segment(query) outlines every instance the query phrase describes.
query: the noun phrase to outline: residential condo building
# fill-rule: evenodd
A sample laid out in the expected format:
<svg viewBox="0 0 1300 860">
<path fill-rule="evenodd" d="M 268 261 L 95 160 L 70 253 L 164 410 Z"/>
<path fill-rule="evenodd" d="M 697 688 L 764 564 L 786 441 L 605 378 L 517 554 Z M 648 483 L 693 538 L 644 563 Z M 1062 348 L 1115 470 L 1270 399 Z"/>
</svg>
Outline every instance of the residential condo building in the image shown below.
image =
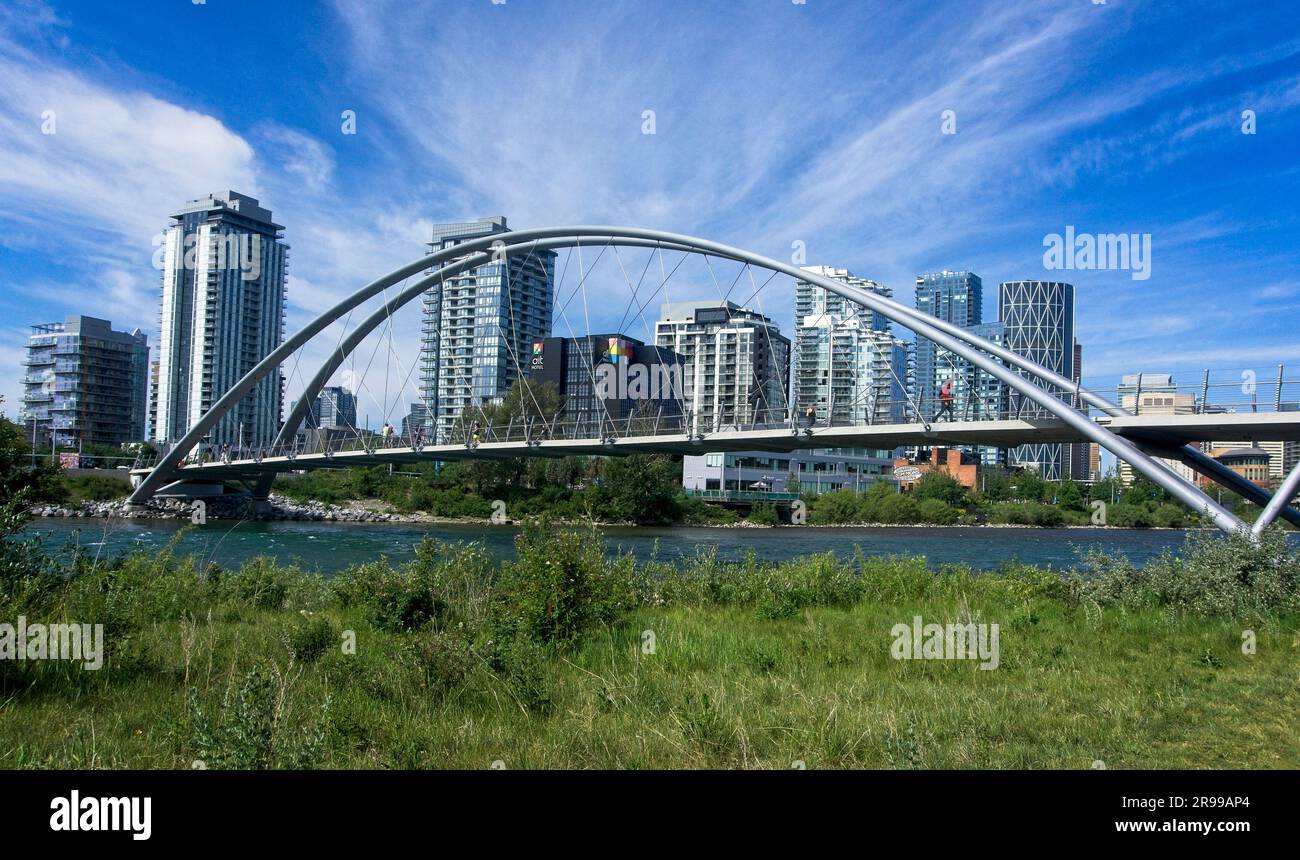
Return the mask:
<svg viewBox="0 0 1300 860">
<path fill-rule="evenodd" d="M 900 423 L 905 420 L 907 365 L 907 344 L 893 336 L 888 318 L 820 286 L 802 280 L 796 282 L 796 331 L 794 357 L 794 406 L 800 417 L 809 406 L 814 408 L 818 422 L 838 425 Z M 806 270 L 888 298 L 893 292 L 876 282 L 854 276 L 848 270 L 808 266 Z"/>
<path fill-rule="evenodd" d="M 533 343 L 550 336 L 554 298 L 555 252 L 535 251 L 488 263 L 431 287 L 423 296 L 420 396 L 427 415 L 425 431 L 432 441 L 446 441 L 465 410 L 500 402 L 509 388 L 525 373 Z M 435 225 L 430 246 L 432 253 L 470 240 L 510 232 L 505 217 L 499 216 L 475 221 Z"/>
<path fill-rule="evenodd" d="M 789 418 L 790 341 L 768 317 L 725 300 L 664 303 L 656 327 L 656 346 L 682 356 L 684 364 L 684 406 L 691 433 L 708 433 L 736 426 L 786 422 Z"/>
<path fill-rule="evenodd" d="M 116 445 L 144 440 L 148 388 L 149 352 L 146 335 L 136 329 L 131 332 L 114 331 L 109 321 L 86 316 L 70 315 L 64 322 L 34 325 L 27 346 L 21 420 L 26 424 L 27 437 L 42 446 L 81 447 L 85 444 Z"/>
<path fill-rule="evenodd" d="M 171 216 L 174 222 L 165 232 L 158 262 L 163 271 L 157 378 L 151 401 L 151 438 L 162 443 L 176 442 L 251 369 L 284 341 L 287 246 L 282 240 L 283 229 L 255 199 L 230 190 L 192 201 Z M 283 376 L 278 368 L 257 384 L 205 437 L 205 445 L 263 446 L 273 441 L 282 421 Z"/>
</svg>

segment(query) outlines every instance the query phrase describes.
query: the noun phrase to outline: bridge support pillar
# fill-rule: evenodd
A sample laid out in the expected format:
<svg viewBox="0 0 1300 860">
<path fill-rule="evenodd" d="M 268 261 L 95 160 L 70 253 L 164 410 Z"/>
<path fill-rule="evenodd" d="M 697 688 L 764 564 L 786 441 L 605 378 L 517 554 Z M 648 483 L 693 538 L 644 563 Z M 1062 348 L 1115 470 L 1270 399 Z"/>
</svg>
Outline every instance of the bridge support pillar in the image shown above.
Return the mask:
<svg viewBox="0 0 1300 860">
<path fill-rule="evenodd" d="M 258 477 L 252 488 L 252 495 L 255 500 L 269 503 L 269 496 L 276 476 L 272 473 Z"/>
</svg>

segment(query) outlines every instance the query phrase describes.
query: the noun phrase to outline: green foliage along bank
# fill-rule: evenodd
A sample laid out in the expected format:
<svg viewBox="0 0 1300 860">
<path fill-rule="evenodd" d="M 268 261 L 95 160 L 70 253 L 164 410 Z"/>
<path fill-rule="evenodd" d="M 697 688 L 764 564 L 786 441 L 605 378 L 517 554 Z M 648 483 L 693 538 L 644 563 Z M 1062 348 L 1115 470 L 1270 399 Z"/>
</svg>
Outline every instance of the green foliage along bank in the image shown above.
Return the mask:
<svg viewBox="0 0 1300 860">
<path fill-rule="evenodd" d="M 1093 556 L 1078 576 L 1013 565 L 986 576 L 956 566 L 931 572 L 922 559 L 812 556 L 779 565 L 752 558 L 730 563 L 707 551 L 675 564 L 606 556 L 593 532 L 535 528 L 520 536 L 515 559 L 498 565 L 478 546 L 424 542 L 408 566 L 377 559 L 328 580 L 260 558 L 232 570 L 163 552 L 56 564 L 17 531 L 23 516 L 7 504 L 0 550 L 0 622 L 103 624 L 103 667 L 92 671 L 65 660 L 0 660 L 0 767 L 192 768 L 435 767 L 742 767 L 1039 767 L 1265 767 L 1299 767 L 1296 623 L 1300 618 L 1300 560 L 1276 531 L 1257 546 L 1237 538 L 1194 536 L 1184 550 L 1137 569 L 1121 559 Z M 919 616 L 936 623 L 1000 625 L 1000 660 L 991 672 L 967 660 L 896 660 L 890 630 Z"/>
</svg>

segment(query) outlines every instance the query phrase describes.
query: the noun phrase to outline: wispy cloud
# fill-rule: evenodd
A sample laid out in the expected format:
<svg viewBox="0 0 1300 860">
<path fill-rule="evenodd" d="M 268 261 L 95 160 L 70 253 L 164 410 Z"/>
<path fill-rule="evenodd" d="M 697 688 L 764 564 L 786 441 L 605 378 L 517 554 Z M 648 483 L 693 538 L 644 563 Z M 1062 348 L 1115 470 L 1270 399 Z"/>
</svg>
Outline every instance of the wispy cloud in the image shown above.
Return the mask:
<svg viewBox="0 0 1300 860">
<path fill-rule="evenodd" d="M 1041 236 L 1069 224 L 1101 232 L 1138 229 L 1156 238 L 1152 281 L 1136 284 L 1119 273 L 1076 273 L 1088 373 L 1121 372 L 1170 352 L 1216 313 L 1225 347 L 1244 361 L 1296 345 L 1267 313 L 1299 291 L 1276 273 L 1298 262 L 1281 238 L 1297 226 L 1291 208 L 1243 207 L 1241 198 L 1294 199 L 1294 159 L 1264 157 L 1282 129 L 1295 129 L 1300 87 L 1296 40 L 1262 30 L 1269 11 L 1251 8 L 1218 23 L 1213 39 L 1187 40 L 1170 23 L 1180 15 L 1151 3 L 917 4 L 710 2 L 687 4 L 566 2 L 441 4 L 437 11 L 396 0 L 337 2 L 312 36 L 336 50 L 325 81 L 294 110 L 259 111 L 256 92 L 214 109 L 219 94 L 182 88 L 202 85 L 171 64 L 148 74 L 177 76 L 166 92 L 110 55 L 89 60 L 76 53 L 77 25 L 42 2 L 27 0 L 0 8 L 0 250 L 49 264 L 18 280 L 1 270 L 0 308 L 54 319 L 71 309 L 153 329 L 158 285 L 150 241 L 182 201 L 228 187 L 258 196 L 285 226 L 290 246 L 289 327 L 293 330 L 375 276 L 424 252 L 433 222 L 505 213 L 516 228 L 561 223 L 625 223 L 695 233 L 788 260 L 795 239 L 807 244 L 808 262 L 844 266 L 891 285 L 906 303 L 916 271 L 970 265 L 985 277 L 991 304 L 998 280 L 1043 276 Z M 595 317 L 619 322 L 630 295 L 621 271 L 607 259 L 590 282 Z M 379 350 L 370 366 L 389 360 L 409 370 L 418 356 L 418 305 L 393 325 L 394 352 Z M 693 263 L 682 268 L 673 295 L 717 296 L 712 271 Z M 764 311 L 790 324 L 789 280 L 778 279 L 760 296 Z M 1264 134 L 1245 142 L 1236 126 L 1243 108 L 1257 110 Z M 302 355 L 302 368 L 322 359 L 340 333 L 337 325 Z M 1239 188 L 1241 174 L 1269 176 L 1268 187 Z M 356 110 L 357 134 L 343 135 L 338 116 Z M 367 394 L 384 380 L 357 367 Z M 42 134 L 42 114 L 53 110 L 57 133 Z M 956 134 L 943 134 L 944 111 L 955 115 Z M 406 397 L 388 389 L 375 409 Z"/>
</svg>

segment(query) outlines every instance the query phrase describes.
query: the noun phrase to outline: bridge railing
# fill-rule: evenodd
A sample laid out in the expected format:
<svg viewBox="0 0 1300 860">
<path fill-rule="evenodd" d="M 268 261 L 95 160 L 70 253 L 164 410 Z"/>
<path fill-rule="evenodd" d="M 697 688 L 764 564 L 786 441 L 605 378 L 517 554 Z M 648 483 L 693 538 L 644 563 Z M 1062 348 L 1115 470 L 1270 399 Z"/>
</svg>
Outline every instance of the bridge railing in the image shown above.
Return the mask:
<svg viewBox="0 0 1300 860">
<path fill-rule="evenodd" d="M 291 442 L 277 446 L 200 445 L 185 459 L 184 465 L 241 462 L 365 451 L 372 453 L 405 449 L 417 453 L 436 444 L 475 447 L 486 443 L 519 442 L 534 444 L 567 440 L 598 440 L 611 446 L 624 439 L 682 435 L 701 442 L 716 433 L 785 429 L 795 433 L 826 428 L 1044 417 L 1044 409 L 1000 388 L 981 390 L 979 378 L 955 378 L 950 398 L 922 387 L 905 399 L 851 398 L 846 394 L 828 404 L 819 401 L 810 418 L 806 408 L 748 408 L 697 415 L 671 407 L 637 411 L 624 417 L 589 415 L 573 418 L 532 415 L 493 421 L 463 421 L 437 435 L 421 431 L 384 434 L 358 428 L 298 437 Z M 1287 411 L 1300 411 L 1300 375 L 1287 376 L 1282 365 L 1265 372 L 1250 369 L 1205 371 L 1198 375 L 1181 374 L 1176 381 L 1167 374 L 1141 373 L 1110 389 L 1088 386 L 1090 390 L 1134 414 L 1202 414 Z M 161 454 L 136 458 L 133 468 L 150 468 Z M 1074 391 L 1059 391 L 1060 399 L 1078 407 Z"/>
<path fill-rule="evenodd" d="M 1115 386 L 1111 376 L 1108 389 L 1090 385 L 1084 380 L 1085 386 L 1134 414 L 1210 414 L 1300 411 L 1300 368 L 1287 369 L 1284 364 L 1246 368 L 1205 370 L 1195 373 L 1166 374 L 1147 371 L 1125 375 L 1124 384 Z"/>
</svg>

